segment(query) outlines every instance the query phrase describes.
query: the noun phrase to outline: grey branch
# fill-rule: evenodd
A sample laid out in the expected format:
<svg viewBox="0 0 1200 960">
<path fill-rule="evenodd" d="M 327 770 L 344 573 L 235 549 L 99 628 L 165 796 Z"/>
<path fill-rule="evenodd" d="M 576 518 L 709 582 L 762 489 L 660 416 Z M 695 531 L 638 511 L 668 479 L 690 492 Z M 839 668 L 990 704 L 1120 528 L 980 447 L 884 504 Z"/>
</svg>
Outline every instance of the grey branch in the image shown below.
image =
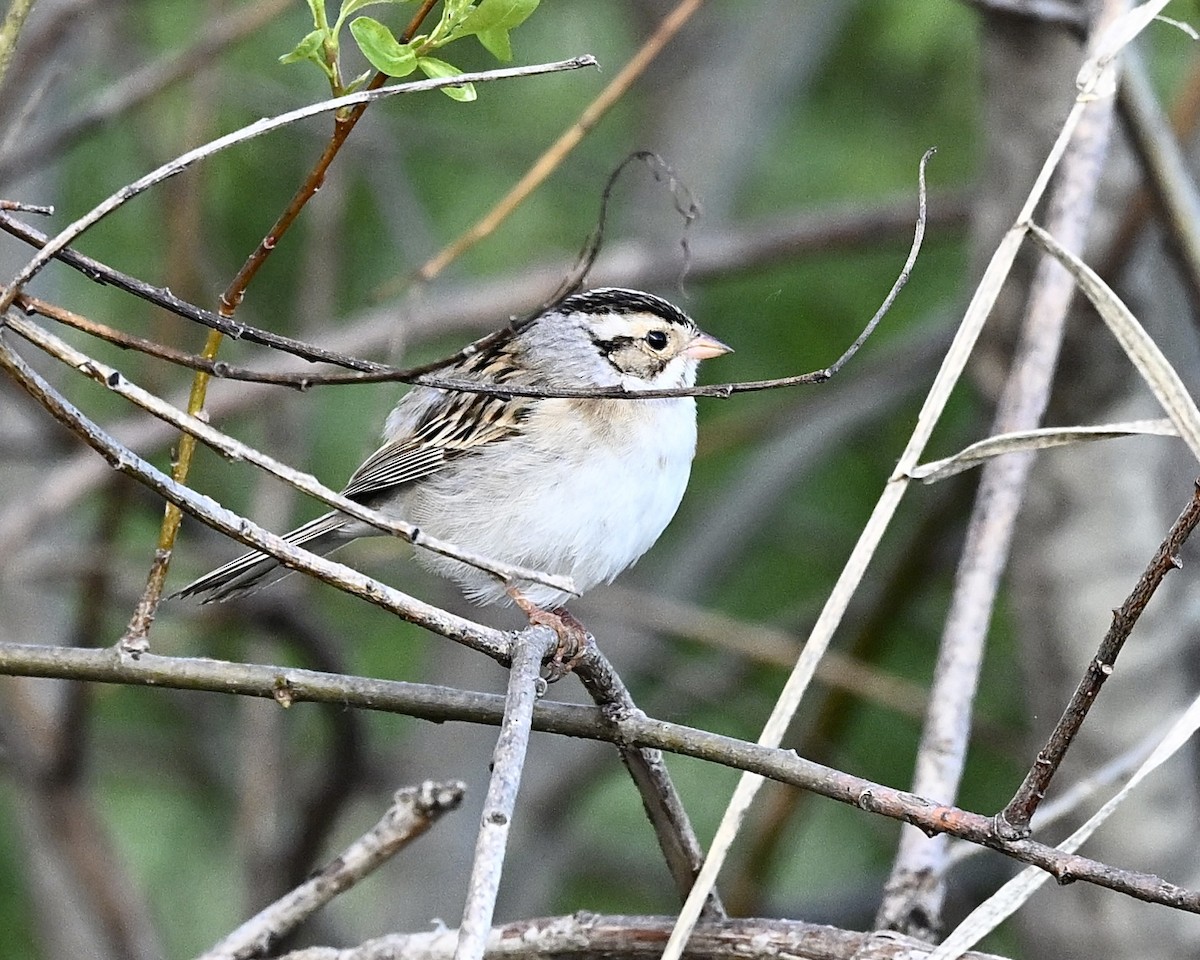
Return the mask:
<svg viewBox="0 0 1200 960">
<path fill-rule="evenodd" d="M 87 376 L 160 419 L 197 438 L 230 459 L 249 462 L 274 475 L 295 488 L 336 509 L 423 548 L 461 561 L 491 574 L 501 581 L 528 580 L 548 585 L 573 594 L 577 592 L 571 579 L 493 560 L 443 541 L 405 522 L 396 520 L 349 499 L 322 485 L 311 475 L 298 471 L 223 433 L 136 385 L 117 370 L 93 359 L 37 325 L 10 313 L 0 326 L 7 326 L 44 351 L 83 375 Z"/>
<path fill-rule="evenodd" d="M 503 719 L 493 755 L 491 775 L 481 817 L 472 870 L 454 960 L 482 960 L 491 928 L 511 823 L 514 812 L 530 735 L 534 706 L 546 683 L 539 676 L 541 665 L 556 641 L 554 633 L 546 627 L 537 627 L 523 632 L 515 641 Z"/>
<path fill-rule="evenodd" d="M 235 930 L 202 955 L 201 960 L 240 960 L 265 953 L 273 944 L 334 898 L 357 883 L 430 828 L 441 816 L 458 808 L 465 793 L 465 785 L 458 781 L 442 782 L 426 781 L 418 786 L 398 790 L 393 803 L 378 822 L 309 880 L 269 906 Z"/>
<path fill-rule="evenodd" d="M 346 566 L 305 551 L 175 481 L 108 434 L 62 396 L 15 352 L 0 332 L 0 365 L 43 407 L 106 459 L 113 468 L 131 477 L 206 524 L 255 549 L 272 556 L 290 568 L 306 572 L 410 621 L 504 663 L 509 659 L 510 635 L 452 614 L 421 601 Z"/>
<path fill-rule="evenodd" d="M 462 74 L 447 78 L 430 79 L 358 92 L 308 105 L 271 118 L 265 118 L 180 155 L 117 191 L 68 226 L 52 239 L 19 271 L 0 298 L 0 310 L 6 310 L 23 287 L 54 255 L 86 230 L 135 196 L 155 185 L 181 173 L 193 164 L 233 146 L 309 117 L 362 103 L 367 103 L 399 94 L 421 93 L 446 87 L 579 69 L 598 65 L 594 57 L 585 55 L 564 61 Z"/>
<path fill-rule="evenodd" d="M 766 919 L 733 919 L 718 923 L 700 922 L 688 943 L 688 957 L 694 960 L 906 960 L 921 960 L 933 947 L 896 934 L 857 932 L 797 921 Z M 521 960 L 541 957 L 592 960 L 620 957 L 626 960 L 651 960 L 660 956 L 671 929 L 672 918 L 647 916 L 605 916 L 580 912 L 570 916 L 517 921 L 491 930 L 487 943 L 488 960 Z M 439 930 L 414 934 L 393 934 L 344 950 L 316 946 L 284 955 L 279 960 L 393 960 L 399 956 L 411 960 L 450 960 L 455 942 L 455 930 Z M 963 960 L 1003 960 L 997 956 L 970 951 L 962 955 Z"/>
<path fill-rule="evenodd" d="M 943 833 L 988 847 L 1022 863 L 1036 865 L 1064 883 L 1082 880 L 1144 900 L 1200 914 L 1200 892 L 1185 889 L 1153 875 L 1121 869 L 1031 840 L 1005 841 L 995 835 L 991 817 L 946 805 L 830 768 L 796 755 L 794 751 L 764 746 L 634 713 L 624 717 L 617 729 L 596 708 L 542 701 L 534 708 L 533 730 L 676 753 L 728 766 L 792 785 L 865 811 L 909 823 L 931 834 Z M 114 650 L 0 643 L 0 675 L 31 676 L 205 691 L 274 699 L 283 703 L 318 702 L 399 713 L 437 722 L 451 720 L 498 725 L 503 717 L 503 697 L 433 686 L 255 664 L 144 654 L 135 660 Z"/>
</svg>

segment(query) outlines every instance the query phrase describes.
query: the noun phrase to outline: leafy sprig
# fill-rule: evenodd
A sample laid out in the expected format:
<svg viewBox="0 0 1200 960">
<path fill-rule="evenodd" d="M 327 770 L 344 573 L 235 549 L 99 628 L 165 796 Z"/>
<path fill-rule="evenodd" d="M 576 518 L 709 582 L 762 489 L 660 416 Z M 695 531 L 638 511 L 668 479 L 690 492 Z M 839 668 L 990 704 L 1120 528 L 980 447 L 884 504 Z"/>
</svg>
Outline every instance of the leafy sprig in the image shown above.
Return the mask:
<svg viewBox="0 0 1200 960">
<path fill-rule="evenodd" d="M 312 62 L 325 74 L 335 95 L 352 92 L 362 86 L 372 74 L 368 71 L 346 83 L 341 76 L 340 39 L 343 28 L 348 24 L 351 35 L 364 56 L 375 70 L 399 79 L 419 70 L 430 78 L 452 77 L 463 73 L 457 66 L 430 54 L 453 42 L 474 36 L 481 45 L 500 61 L 512 60 L 510 31 L 523 23 L 536 9 L 541 0 L 444 0 L 439 20 L 429 32 L 402 43 L 385 23 L 368 16 L 351 17 L 360 10 L 370 5 L 407 3 L 412 0 L 343 0 L 335 22 L 329 23 L 324 0 L 307 0 L 313 17 L 314 29 L 302 38 L 290 52 L 279 58 L 281 63 Z M 453 99 L 465 102 L 474 100 L 477 95 L 472 84 L 443 88 L 443 92 Z"/>
</svg>

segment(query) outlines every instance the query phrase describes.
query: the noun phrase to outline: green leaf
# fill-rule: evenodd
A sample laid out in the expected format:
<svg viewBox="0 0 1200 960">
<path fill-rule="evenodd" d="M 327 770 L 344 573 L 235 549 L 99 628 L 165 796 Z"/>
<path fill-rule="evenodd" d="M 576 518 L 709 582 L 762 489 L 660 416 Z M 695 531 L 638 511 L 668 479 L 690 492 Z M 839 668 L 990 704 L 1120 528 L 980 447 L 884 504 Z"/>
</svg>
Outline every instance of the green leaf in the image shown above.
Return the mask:
<svg viewBox="0 0 1200 960">
<path fill-rule="evenodd" d="M 386 3 L 398 4 L 408 2 L 410 0 L 344 0 L 339 13 L 339 20 L 343 21 L 353 13 L 367 6 L 375 4 Z"/>
<path fill-rule="evenodd" d="M 457 76 L 463 72 L 458 68 L 444 61 L 435 58 L 423 57 L 416 62 L 420 69 L 430 78 L 441 78 Z M 441 87 L 442 92 L 452 99 L 462 102 L 470 102 L 475 100 L 477 95 L 473 84 L 468 83 L 458 87 Z"/>
<path fill-rule="evenodd" d="M 412 44 L 400 44 L 388 28 L 378 21 L 365 16 L 357 18 L 350 23 L 350 31 L 366 59 L 379 71 L 393 77 L 404 77 L 415 70 L 418 62 Z"/>
<path fill-rule="evenodd" d="M 286 64 L 310 60 L 321 63 L 322 61 L 320 53 L 325 36 L 322 30 L 314 30 L 305 36 L 290 52 L 279 57 L 279 63 Z"/>
<path fill-rule="evenodd" d="M 475 35 L 477 39 L 498 61 L 507 62 L 512 60 L 512 52 L 508 29 L 501 28 L 482 30 Z"/>
<path fill-rule="evenodd" d="M 313 18 L 314 26 L 319 29 L 327 23 L 325 16 L 325 0 L 307 0 L 308 5 Z"/>
<path fill-rule="evenodd" d="M 479 4 L 464 17 L 455 30 L 455 36 L 463 36 L 498 30 L 510 30 L 520 25 L 532 14 L 541 0 L 482 0 Z"/>
</svg>

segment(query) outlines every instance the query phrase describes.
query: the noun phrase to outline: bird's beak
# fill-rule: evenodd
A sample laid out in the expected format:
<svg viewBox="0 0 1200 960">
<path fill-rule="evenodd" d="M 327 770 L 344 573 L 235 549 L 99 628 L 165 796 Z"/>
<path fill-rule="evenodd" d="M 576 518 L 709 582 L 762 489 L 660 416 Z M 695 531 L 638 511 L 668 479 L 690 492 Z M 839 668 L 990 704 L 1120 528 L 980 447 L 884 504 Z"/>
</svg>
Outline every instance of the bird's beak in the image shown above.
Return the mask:
<svg viewBox="0 0 1200 960">
<path fill-rule="evenodd" d="M 682 353 L 687 357 L 697 360 L 704 360 L 714 358 L 721 355 L 732 352 L 732 348 L 711 336 L 699 331 Z"/>
</svg>

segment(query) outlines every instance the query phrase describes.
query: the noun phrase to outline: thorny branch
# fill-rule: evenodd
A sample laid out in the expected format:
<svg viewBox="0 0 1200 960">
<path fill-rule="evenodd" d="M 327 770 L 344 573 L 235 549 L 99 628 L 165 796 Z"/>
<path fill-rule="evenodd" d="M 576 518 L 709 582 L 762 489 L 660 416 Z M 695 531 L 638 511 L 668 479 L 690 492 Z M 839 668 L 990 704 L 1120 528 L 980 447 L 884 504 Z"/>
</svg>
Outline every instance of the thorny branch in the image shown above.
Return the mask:
<svg viewBox="0 0 1200 960">
<path fill-rule="evenodd" d="M 1125 602 L 1114 611 L 1111 625 L 1060 718 L 1015 795 L 995 819 L 996 832 L 1003 838 L 1012 839 L 1029 836 L 1031 819 L 1105 681 L 1113 672 L 1116 659 L 1146 606 L 1168 573 L 1180 567 L 1179 551 L 1200 521 L 1200 480 L 1196 481 L 1190 501 L 1175 522 Z"/>
</svg>

